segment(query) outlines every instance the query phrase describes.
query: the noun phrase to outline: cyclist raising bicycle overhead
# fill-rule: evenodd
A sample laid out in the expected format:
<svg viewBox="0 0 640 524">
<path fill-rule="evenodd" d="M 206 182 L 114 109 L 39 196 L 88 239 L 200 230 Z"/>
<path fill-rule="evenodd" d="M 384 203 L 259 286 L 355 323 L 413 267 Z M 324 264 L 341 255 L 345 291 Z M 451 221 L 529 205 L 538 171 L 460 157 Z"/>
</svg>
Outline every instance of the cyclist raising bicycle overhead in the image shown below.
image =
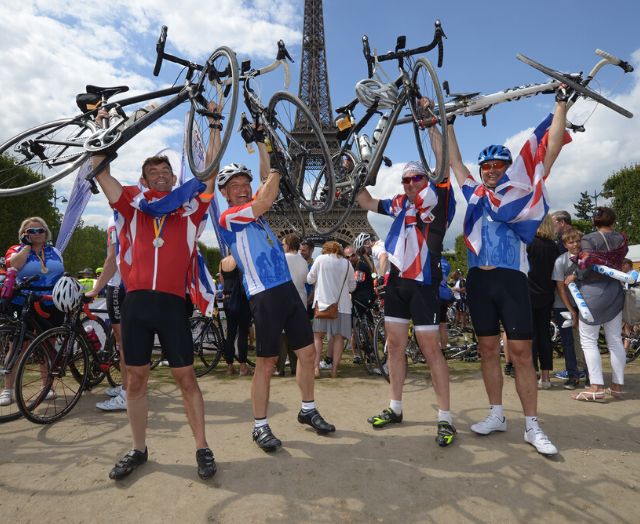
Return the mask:
<svg viewBox="0 0 640 524">
<path fill-rule="evenodd" d="M 256 331 L 256 363 L 252 386 L 252 399 L 254 419 L 253 439 L 260 448 L 266 452 L 276 451 L 282 444 L 272 431 L 268 423 L 267 414 L 271 377 L 279 355 L 280 337 L 284 329 L 290 347 L 296 354 L 298 361 L 296 375 L 302 398 L 302 407 L 298 415 L 298 421 L 313 427 L 319 435 L 335 432 L 335 427 L 325 421 L 316 408 L 314 398 L 314 356 L 313 335 L 304 306 L 292 281 L 282 246 L 262 216 L 271 209 L 274 201 L 278 194 L 281 175 L 276 169 L 270 169 L 270 160 L 264 141 L 264 133 L 259 129 L 253 129 L 253 136 L 246 138 L 256 142 L 260 157 L 260 172 L 261 184 L 253 198 L 251 188 L 252 174 L 246 166 L 234 163 L 224 167 L 217 176 L 217 185 L 230 207 L 220 217 L 221 233 L 242 272 L 245 291 L 248 297 Z"/>
<path fill-rule="evenodd" d="M 420 162 L 408 162 L 401 173 L 404 193 L 387 200 L 375 200 L 365 188 L 358 194 L 357 201 L 361 208 L 395 217 L 384 245 L 392 265 L 385 296 L 385 327 L 389 357 L 390 405 L 379 414 L 368 419 L 374 428 L 380 428 L 391 423 L 400 423 L 403 417 L 402 406 L 402 396 L 406 370 L 405 348 L 408 340 L 408 326 L 412 319 L 418 344 L 430 367 L 438 406 L 438 427 L 436 441 L 441 446 L 448 446 L 453 442 L 456 433 L 450 412 L 449 383 L 449 371 L 439 343 L 439 301 L 438 288 L 441 278 L 440 260 L 444 233 L 452 217 L 452 211 L 447 204 L 451 202 L 447 197 L 449 189 L 440 188 L 429 181 L 425 167 Z M 436 142 L 440 140 L 440 134 L 430 132 L 434 152 L 442 151 Z"/>
<path fill-rule="evenodd" d="M 140 182 L 148 190 L 142 193 L 137 186 L 124 187 L 111 175 L 108 165 L 95 177 L 112 206 L 124 221 L 119 235 L 121 276 L 127 289 L 127 296 L 121 311 L 123 349 L 128 373 L 127 410 L 133 438 L 133 448 L 111 470 L 109 477 L 115 480 L 122 479 L 147 460 L 146 433 L 148 412 L 147 387 L 154 336 L 158 334 L 164 354 L 167 358 L 174 378 L 181 390 L 186 414 L 195 438 L 198 474 L 203 480 L 212 477 L 216 471 L 214 456 L 206 441 L 203 397 L 196 380 L 193 364 L 194 349 L 185 300 L 188 269 L 195 251 L 196 232 L 209 206 L 213 193 L 214 176 L 204 184 L 194 178 L 172 192 L 176 177 L 166 156 L 155 156 L 144 160 Z M 216 118 L 217 110 L 214 104 L 209 104 L 210 136 L 205 157 L 209 163 L 220 148 L 220 130 L 222 126 Z M 93 166 L 98 166 L 104 157 L 95 154 Z M 99 117 L 109 117 L 105 110 L 101 110 Z"/>
<path fill-rule="evenodd" d="M 489 146 L 480 153 L 479 159 L 481 182 L 476 181 L 463 163 L 452 124 L 449 128 L 450 163 L 468 204 L 464 222 L 464 232 L 469 254 L 469 270 L 467 280 L 467 296 L 472 320 L 478 339 L 483 377 L 490 404 L 490 413 L 484 420 L 471 426 L 471 430 L 480 435 L 506 430 L 506 420 L 503 413 L 502 398 L 503 379 L 501 374 L 499 345 L 500 321 L 504 326 L 509 343 L 510 357 L 517 370 L 516 387 L 525 415 L 525 441 L 533 445 L 542 455 L 556 455 L 557 449 L 538 425 L 537 414 L 537 386 L 531 351 L 533 326 L 527 280 L 528 265 L 526 246 L 532 239 L 548 208 L 545 198 L 544 182 L 565 141 L 569 140 L 565 130 L 568 94 L 564 85 L 556 93 L 555 114 L 547 117 L 536 129 L 514 161 L 508 149 L 500 145 Z"/>
</svg>

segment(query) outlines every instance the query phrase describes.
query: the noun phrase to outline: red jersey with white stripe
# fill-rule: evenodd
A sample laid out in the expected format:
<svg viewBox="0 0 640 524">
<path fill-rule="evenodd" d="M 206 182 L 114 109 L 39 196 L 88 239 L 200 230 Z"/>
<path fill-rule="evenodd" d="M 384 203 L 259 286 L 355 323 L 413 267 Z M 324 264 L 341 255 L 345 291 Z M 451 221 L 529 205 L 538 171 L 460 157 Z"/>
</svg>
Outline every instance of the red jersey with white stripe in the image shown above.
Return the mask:
<svg viewBox="0 0 640 524">
<path fill-rule="evenodd" d="M 133 203 L 135 198 L 142 191 L 136 186 L 125 186 L 119 200 L 111 206 L 117 210 L 124 222 L 119 234 L 120 252 L 120 267 L 121 275 L 128 292 L 139 290 L 150 290 L 168 293 L 184 298 L 187 281 L 187 274 L 196 244 L 198 228 L 208 208 L 212 195 L 201 194 L 187 203 L 180 210 L 165 216 L 164 225 L 160 220 L 144 213 L 135 207 Z M 159 236 L 162 240 L 162 247 L 155 247 L 154 241 L 160 228 Z M 154 197 L 160 197 L 169 193 L 152 192 Z"/>
</svg>

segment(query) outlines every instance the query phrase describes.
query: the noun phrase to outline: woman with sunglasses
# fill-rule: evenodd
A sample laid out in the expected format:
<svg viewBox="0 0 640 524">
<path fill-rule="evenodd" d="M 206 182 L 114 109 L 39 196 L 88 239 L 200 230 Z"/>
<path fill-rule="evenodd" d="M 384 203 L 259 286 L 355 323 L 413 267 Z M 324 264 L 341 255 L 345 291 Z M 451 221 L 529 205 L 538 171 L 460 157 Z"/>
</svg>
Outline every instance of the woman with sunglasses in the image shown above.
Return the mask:
<svg viewBox="0 0 640 524">
<path fill-rule="evenodd" d="M 467 280 L 467 298 L 472 321 L 478 340 L 483 378 L 490 404 L 490 412 L 484 420 L 470 426 L 472 431 L 480 435 L 506 431 L 502 400 L 503 379 L 500 367 L 500 324 L 503 324 L 508 341 L 510 358 L 516 370 L 516 387 L 525 417 L 524 440 L 536 448 L 539 453 L 547 456 L 557 454 L 557 449 L 539 426 L 537 416 L 537 380 L 532 358 L 533 324 L 527 277 L 529 268 L 526 247 L 532 240 L 548 209 L 544 183 L 562 147 L 569 139 L 565 132 L 568 93 L 564 85 L 556 93 L 555 112 L 541 123 L 513 161 L 510 151 L 502 145 L 491 145 L 481 152 L 478 159 L 480 180 L 475 180 L 462 160 L 453 127 L 449 125 L 450 164 L 468 205 L 464 221 L 465 241 L 468 247 L 469 269 Z"/>
<path fill-rule="evenodd" d="M 48 243 L 51 239 L 51 233 L 45 221 L 39 217 L 29 217 L 22 222 L 18 232 L 19 244 L 10 247 L 5 256 L 7 268 L 15 268 L 17 272 L 16 283 L 34 275 L 40 277 L 28 288 L 39 295 L 52 294 L 53 287 L 64 271 L 62 256 L 58 250 Z M 57 310 L 51 301 L 42 301 L 41 308 L 50 316 L 45 319 L 36 314 L 34 318 L 37 324 L 44 330 L 54 326 L 61 325 L 64 319 L 64 315 L 61 311 Z M 0 393 L 0 406 L 10 405 L 13 401 L 12 397 L 14 382 L 13 372 L 4 376 L 4 387 Z M 25 301 L 24 296 L 15 296 L 11 302 L 11 309 L 19 314 Z M 55 394 L 53 390 L 48 393 L 53 398 Z"/>
</svg>

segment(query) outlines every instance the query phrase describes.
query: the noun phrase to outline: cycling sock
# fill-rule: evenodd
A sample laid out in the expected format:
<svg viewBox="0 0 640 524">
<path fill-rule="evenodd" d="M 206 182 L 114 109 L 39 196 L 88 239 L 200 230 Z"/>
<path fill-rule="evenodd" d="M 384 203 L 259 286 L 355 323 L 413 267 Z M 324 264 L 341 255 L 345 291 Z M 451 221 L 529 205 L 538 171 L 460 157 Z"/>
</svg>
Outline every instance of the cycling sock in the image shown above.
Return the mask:
<svg viewBox="0 0 640 524">
<path fill-rule="evenodd" d="M 537 416 L 525 416 L 525 427 L 527 430 L 532 429 L 539 427 L 538 423 L 538 419 Z"/>
<path fill-rule="evenodd" d="M 302 404 L 301 408 L 303 412 L 307 412 L 316 409 L 315 400 L 310 400 L 312 401 L 302 401 Z"/>
<path fill-rule="evenodd" d="M 390 404 L 389 406 L 393 411 L 395 413 L 399 416 L 402 412 L 402 401 L 400 400 L 390 400 Z"/>
<path fill-rule="evenodd" d="M 447 411 L 442 410 L 438 410 L 438 422 L 443 421 L 447 422 L 452 425 L 452 418 L 451 413 L 448 409 Z"/>
<path fill-rule="evenodd" d="M 263 418 L 255 418 L 254 421 L 254 427 L 257 428 L 268 425 L 268 421 L 267 417 Z"/>
<path fill-rule="evenodd" d="M 503 407 L 503 405 L 490 405 L 490 414 L 495 416 L 501 420 L 504 418 Z"/>
</svg>

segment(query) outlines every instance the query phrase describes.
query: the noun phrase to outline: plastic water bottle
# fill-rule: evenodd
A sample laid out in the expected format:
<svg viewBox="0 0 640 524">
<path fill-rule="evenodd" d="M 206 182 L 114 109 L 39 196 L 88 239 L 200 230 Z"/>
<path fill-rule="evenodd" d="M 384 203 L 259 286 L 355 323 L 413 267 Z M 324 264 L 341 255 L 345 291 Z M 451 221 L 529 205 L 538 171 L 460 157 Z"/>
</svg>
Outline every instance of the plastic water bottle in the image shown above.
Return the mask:
<svg viewBox="0 0 640 524">
<path fill-rule="evenodd" d="M 98 336 L 92 326 L 85 326 L 85 330 L 87 338 L 91 343 L 95 352 L 99 352 L 102 346 Z"/>
<path fill-rule="evenodd" d="M 358 138 L 358 142 L 361 158 L 364 161 L 369 161 L 371 157 L 371 147 L 369 138 L 365 133 Z"/>
<path fill-rule="evenodd" d="M 372 134 L 372 142 L 374 145 L 379 143 L 384 130 L 386 128 L 389 118 L 388 114 L 383 114 L 377 124 Z"/>
</svg>

